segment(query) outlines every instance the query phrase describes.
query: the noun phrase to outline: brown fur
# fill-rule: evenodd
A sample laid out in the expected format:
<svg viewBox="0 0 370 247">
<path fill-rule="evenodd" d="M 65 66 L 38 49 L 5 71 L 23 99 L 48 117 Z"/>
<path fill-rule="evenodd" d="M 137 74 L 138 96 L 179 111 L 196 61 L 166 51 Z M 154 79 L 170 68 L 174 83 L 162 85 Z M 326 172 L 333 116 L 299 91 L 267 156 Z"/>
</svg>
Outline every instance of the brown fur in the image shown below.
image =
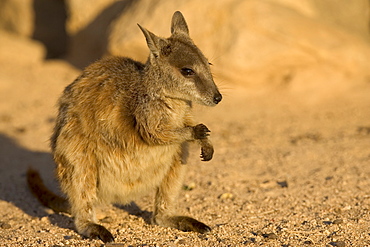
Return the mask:
<svg viewBox="0 0 370 247">
<path fill-rule="evenodd" d="M 222 97 L 213 81 L 208 61 L 189 37 L 187 25 L 181 13 L 177 11 L 172 18 L 171 37 L 166 39 L 158 37 L 139 25 L 146 38 L 150 53 L 147 63 L 143 64 L 127 58 L 119 57 L 106 58 L 96 62 L 85 69 L 82 75 L 66 88 L 59 102 L 59 112 L 51 143 L 54 159 L 57 165 L 56 172 L 62 190 L 67 196 L 78 233 L 93 238 L 97 237 L 106 242 L 113 241 L 113 237 L 107 229 L 96 223 L 94 208 L 101 203 L 116 203 L 127 204 L 151 190 L 157 188 L 153 218 L 153 223 L 186 231 L 208 232 L 211 228 L 193 218 L 176 215 L 175 202 L 184 177 L 188 142 L 197 140 L 201 146 L 201 156 L 203 160 L 211 160 L 213 153 L 213 148 L 208 138 L 209 129 L 203 124 L 195 124 L 191 113 L 193 101 L 208 106 L 217 105 Z M 59 211 L 68 211 L 65 201 L 59 197 L 53 201 L 65 204 L 61 208 L 47 203 L 48 195 L 52 200 L 52 193 L 48 191 L 35 171 L 30 171 L 28 178 L 31 189 L 43 204 Z"/>
</svg>

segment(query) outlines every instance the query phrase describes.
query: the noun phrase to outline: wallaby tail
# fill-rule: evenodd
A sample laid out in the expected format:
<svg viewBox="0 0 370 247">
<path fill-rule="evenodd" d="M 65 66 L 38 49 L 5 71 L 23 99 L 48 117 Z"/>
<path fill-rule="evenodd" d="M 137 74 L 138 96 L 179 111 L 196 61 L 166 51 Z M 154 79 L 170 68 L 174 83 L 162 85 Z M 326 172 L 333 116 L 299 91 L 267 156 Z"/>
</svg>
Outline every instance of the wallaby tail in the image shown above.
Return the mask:
<svg viewBox="0 0 370 247">
<path fill-rule="evenodd" d="M 44 184 L 38 171 L 35 170 L 31 168 L 29 168 L 27 172 L 27 180 L 29 187 L 31 191 L 40 202 L 45 206 L 49 208 L 50 208 L 56 212 L 60 212 L 71 213 L 70 205 L 66 199 L 57 195 L 48 189 Z"/>
</svg>

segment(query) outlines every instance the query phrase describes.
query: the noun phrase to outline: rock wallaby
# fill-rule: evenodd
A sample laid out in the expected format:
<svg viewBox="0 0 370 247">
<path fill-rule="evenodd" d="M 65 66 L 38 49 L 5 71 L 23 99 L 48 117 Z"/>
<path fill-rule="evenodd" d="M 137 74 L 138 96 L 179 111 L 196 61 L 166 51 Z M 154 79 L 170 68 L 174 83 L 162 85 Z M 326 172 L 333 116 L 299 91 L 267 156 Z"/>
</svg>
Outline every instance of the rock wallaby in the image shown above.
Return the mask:
<svg viewBox="0 0 370 247">
<path fill-rule="evenodd" d="M 210 130 L 204 124 L 195 124 L 191 114 L 193 102 L 208 106 L 215 106 L 223 98 L 213 80 L 208 61 L 189 36 L 188 26 L 181 12 L 175 12 L 172 18 L 170 38 L 161 38 L 139 25 L 146 39 L 150 52 L 149 58 L 145 64 L 123 57 L 104 58 L 88 66 L 74 82 L 66 87 L 59 101 L 59 111 L 51 141 L 51 146 L 56 166 L 56 172 L 61 188 L 67 199 L 57 196 L 45 187 L 37 171 L 29 169 L 27 178 L 31 190 L 42 204 L 58 212 L 67 212 L 73 216 L 76 228 L 79 233 L 90 238 L 99 238 L 104 242 L 114 242 L 114 236 L 104 227 L 98 224 L 94 210 L 100 203 L 114 203 L 127 204 L 151 190 L 156 189 L 155 203 L 152 222 L 157 225 L 176 228 L 183 231 L 192 231 L 205 233 L 211 230 L 207 225 L 190 217 L 177 215 L 175 211 L 176 198 L 182 186 L 186 163 L 188 142 L 196 141 L 200 144 L 202 161 L 209 161 L 213 156 L 213 147 L 208 138 Z"/>
</svg>

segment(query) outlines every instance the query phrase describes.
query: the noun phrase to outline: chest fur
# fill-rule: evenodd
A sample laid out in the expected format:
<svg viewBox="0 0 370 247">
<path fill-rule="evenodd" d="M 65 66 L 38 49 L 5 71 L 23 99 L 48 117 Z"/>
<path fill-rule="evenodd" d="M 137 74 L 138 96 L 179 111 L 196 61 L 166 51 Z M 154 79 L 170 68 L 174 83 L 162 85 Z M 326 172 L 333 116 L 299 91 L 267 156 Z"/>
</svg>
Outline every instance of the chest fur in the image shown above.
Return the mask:
<svg viewBox="0 0 370 247">
<path fill-rule="evenodd" d="M 128 203 L 145 194 L 157 187 L 166 175 L 174 161 L 179 158 L 179 156 L 181 145 L 151 146 L 143 146 L 130 147 L 124 151 L 120 150 L 113 151 L 109 153 L 105 153 L 104 157 L 101 157 L 101 163 L 98 169 L 98 187 L 99 197 L 104 201 L 122 203 Z"/>
</svg>

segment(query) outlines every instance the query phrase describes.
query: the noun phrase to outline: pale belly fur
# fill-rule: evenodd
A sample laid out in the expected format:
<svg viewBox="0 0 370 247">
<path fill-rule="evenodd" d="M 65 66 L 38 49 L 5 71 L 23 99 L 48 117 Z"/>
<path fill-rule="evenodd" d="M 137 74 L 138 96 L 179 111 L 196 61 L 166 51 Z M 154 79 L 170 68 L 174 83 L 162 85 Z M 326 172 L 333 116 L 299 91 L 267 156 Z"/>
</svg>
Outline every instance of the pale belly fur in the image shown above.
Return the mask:
<svg viewBox="0 0 370 247">
<path fill-rule="evenodd" d="M 159 185 L 169 170 L 174 161 L 175 156 L 179 154 L 180 145 L 163 145 L 165 146 L 137 147 L 132 150 L 124 152 L 118 151 L 104 154 L 104 158 L 101 161 L 98 168 L 98 197 L 102 202 L 126 204 L 146 194 L 151 191 Z"/>
</svg>

